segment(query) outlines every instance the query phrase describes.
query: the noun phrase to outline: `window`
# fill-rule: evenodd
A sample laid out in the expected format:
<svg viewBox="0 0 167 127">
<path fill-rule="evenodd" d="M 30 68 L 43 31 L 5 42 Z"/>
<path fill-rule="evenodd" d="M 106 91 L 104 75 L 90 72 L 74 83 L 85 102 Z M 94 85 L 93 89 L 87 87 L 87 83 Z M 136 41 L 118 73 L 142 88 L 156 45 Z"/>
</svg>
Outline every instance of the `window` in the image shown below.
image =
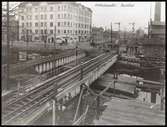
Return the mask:
<svg viewBox="0 0 167 127">
<path fill-rule="evenodd" d="M 44 11 L 47 11 L 47 7 L 44 7 Z"/>
<path fill-rule="evenodd" d="M 41 27 L 43 27 L 43 22 L 41 22 Z"/>
<path fill-rule="evenodd" d="M 22 27 L 24 27 L 24 23 L 22 23 Z"/>
<path fill-rule="evenodd" d="M 29 22 L 26 23 L 27 27 L 29 26 L 28 23 Z"/>
<path fill-rule="evenodd" d="M 66 14 L 64 14 L 64 18 L 66 18 Z"/>
<path fill-rule="evenodd" d="M 24 16 L 21 16 L 21 19 L 24 20 Z"/>
<path fill-rule="evenodd" d="M 60 30 L 58 30 L 58 33 L 60 33 Z"/>
<path fill-rule="evenodd" d="M 66 30 L 64 30 L 64 33 L 66 33 Z"/>
<path fill-rule="evenodd" d="M 41 11 L 43 11 L 43 7 L 41 7 Z"/>
<path fill-rule="evenodd" d="M 60 6 L 58 6 L 58 11 L 60 11 Z"/>
<path fill-rule="evenodd" d="M 53 30 L 50 30 L 50 34 L 53 34 Z"/>
<path fill-rule="evenodd" d="M 43 19 L 43 15 L 41 15 L 41 19 Z"/>
<path fill-rule="evenodd" d="M 36 21 L 35 26 L 38 27 L 38 23 Z"/>
<path fill-rule="evenodd" d="M 32 23 L 30 21 L 30 27 L 32 27 Z"/>
<path fill-rule="evenodd" d="M 36 14 L 35 19 L 38 20 L 38 15 L 37 16 Z"/>
<path fill-rule="evenodd" d="M 50 11 L 53 11 L 53 7 L 50 7 Z"/>
<path fill-rule="evenodd" d="M 29 12 L 33 11 L 32 10 L 32 8 L 29 8 Z"/>
<path fill-rule="evenodd" d="M 38 34 L 38 30 L 36 28 L 35 33 Z"/>
<path fill-rule="evenodd" d="M 45 28 L 45 34 L 47 34 L 47 30 Z"/>
<path fill-rule="evenodd" d="M 70 26 L 70 22 L 68 22 L 68 26 Z"/>
<path fill-rule="evenodd" d="M 43 29 L 41 29 L 41 34 L 43 34 Z"/>
<path fill-rule="evenodd" d="M 35 8 L 35 12 L 38 12 L 38 8 Z"/>
<path fill-rule="evenodd" d="M 45 13 L 45 19 L 47 19 L 47 15 Z"/>
<path fill-rule="evenodd" d="M 58 26 L 60 26 L 60 22 L 58 22 Z"/>
<path fill-rule="evenodd" d="M 50 19 L 53 19 L 53 14 L 51 14 L 50 17 Z"/>
<path fill-rule="evenodd" d="M 60 14 L 58 14 L 58 19 L 60 19 Z"/>
<path fill-rule="evenodd" d="M 53 27 L 53 22 L 50 22 L 50 27 Z"/>
<path fill-rule="evenodd" d="M 45 26 L 47 26 L 47 23 L 45 21 Z"/>
<path fill-rule="evenodd" d="M 66 22 L 64 22 L 64 26 L 66 26 Z"/>
</svg>

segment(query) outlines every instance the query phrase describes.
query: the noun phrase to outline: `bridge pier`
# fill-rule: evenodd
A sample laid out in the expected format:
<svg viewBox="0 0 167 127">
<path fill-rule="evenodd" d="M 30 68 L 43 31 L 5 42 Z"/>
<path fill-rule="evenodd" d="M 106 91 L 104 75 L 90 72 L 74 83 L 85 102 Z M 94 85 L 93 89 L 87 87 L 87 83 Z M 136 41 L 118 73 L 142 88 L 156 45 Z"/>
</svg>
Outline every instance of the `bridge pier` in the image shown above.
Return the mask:
<svg viewBox="0 0 167 127">
<path fill-rule="evenodd" d="M 97 102 L 96 109 L 96 119 L 99 120 L 100 110 L 100 98 L 99 95 L 96 99 L 96 104 Z"/>
<path fill-rule="evenodd" d="M 156 103 L 156 92 L 151 92 L 151 103 Z"/>
<path fill-rule="evenodd" d="M 52 125 L 56 125 L 56 104 L 54 98 L 52 101 Z"/>
</svg>

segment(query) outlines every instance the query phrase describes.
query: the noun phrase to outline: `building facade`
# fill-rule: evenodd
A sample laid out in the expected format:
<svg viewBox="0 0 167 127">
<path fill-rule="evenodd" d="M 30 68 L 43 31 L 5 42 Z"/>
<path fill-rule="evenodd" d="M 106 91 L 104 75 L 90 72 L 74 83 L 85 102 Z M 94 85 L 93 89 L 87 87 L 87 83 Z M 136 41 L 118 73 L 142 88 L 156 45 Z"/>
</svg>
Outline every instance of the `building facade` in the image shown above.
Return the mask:
<svg viewBox="0 0 167 127">
<path fill-rule="evenodd" d="M 103 33 L 104 29 L 101 27 L 93 27 L 92 30 L 92 38 L 94 43 L 103 43 L 104 39 L 103 38 Z"/>
<path fill-rule="evenodd" d="M 14 15 L 9 15 L 9 30 L 10 42 L 15 41 L 17 41 L 19 38 L 19 24 Z M 2 27 L 2 35 L 1 33 L 2 37 L 2 43 L 6 43 L 7 41 L 7 15 L 5 14 L 3 14 L 2 19 L 2 24 L 1 29 Z"/>
<path fill-rule="evenodd" d="M 86 40 L 90 38 L 92 19 L 92 10 L 78 3 L 72 2 L 24 2 L 20 4 L 19 9 L 19 18 L 20 34 L 19 38 L 20 40 L 37 41 L 42 41 L 53 42 L 55 38 L 60 37 L 68 38 L 72 38 L 81 41 Z"/>
</svg>

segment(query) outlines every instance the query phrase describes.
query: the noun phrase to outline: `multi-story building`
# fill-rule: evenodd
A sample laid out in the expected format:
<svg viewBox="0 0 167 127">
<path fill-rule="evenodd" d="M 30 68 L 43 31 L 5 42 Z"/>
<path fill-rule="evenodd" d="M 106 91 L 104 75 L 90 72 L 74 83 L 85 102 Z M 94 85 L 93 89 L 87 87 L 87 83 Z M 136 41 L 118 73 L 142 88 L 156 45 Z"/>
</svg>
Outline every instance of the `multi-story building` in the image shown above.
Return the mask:
<svg viewBox="0 0 167 127">
<path fill-rule="evenodd" d="M 19 39 L 19 28 L 18 21 L 16 19 L 14 15 L 9 15 L 9 28 L 10 42 L 15 41 Z M 2 19 L 2 24 L 1 29 L 2 27 L 2 35 L 1 33 L 2 37 L 2 43 L 6 43 L 7 39 L 7 14 L 3 14 Z"/>
<path fill-rule="evenodd" d="M 102 43 L 104 41 L 103 38 L 103 33 L 104 29 L 101 27 L 93 27 L 92 30 L 92 38 L 94 43 Z"/>
<path fill-rule="evenodd" d="M 42 41 L 53 42 L 55 38 L 60 37 L 68 38 L 68 37 L 79 40 L 79 41 L 86 40 L 90 38 L 92 19 L 92 10 L 89 8 L 82 5 L 78 3 L 72 2 L 24 2 L 20 4 L 19 9 L 19 16 L 20 34 L 20 39 L 22 40 L 26 40 L 27 36 L 30 41 L 35 41 L 39 40 Z"/>
</svg>

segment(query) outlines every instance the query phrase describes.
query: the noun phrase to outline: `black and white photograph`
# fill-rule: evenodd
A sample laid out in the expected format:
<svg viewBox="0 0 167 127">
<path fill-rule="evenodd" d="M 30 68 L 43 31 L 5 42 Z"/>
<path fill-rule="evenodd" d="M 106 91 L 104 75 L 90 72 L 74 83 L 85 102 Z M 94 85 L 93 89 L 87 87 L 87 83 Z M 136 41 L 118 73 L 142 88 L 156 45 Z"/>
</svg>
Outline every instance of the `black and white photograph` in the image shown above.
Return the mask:
<svg viewBox="0 0 167 127">
<path fill-rule="evenodd" d="M 166 71 L 165 67 L 166 61 L 166 50 L 165 46 L 166 42 L 166 20 L 166 2 L 164 1 L 104 1 L 8 1 L 2 1 L 1 4 L 1 91 L 1 126 L 12 125 L 22 125 L 27 126 L 32 125 L 36 126 L 41 125 L 54 125 L 52 126 L 67 125 L 73 126 L 80 125 L 84 126 L 91 125 L 161 125 L 165 126 L 166 97 L 166 80 L 165 75 Z"/>
</svg>

